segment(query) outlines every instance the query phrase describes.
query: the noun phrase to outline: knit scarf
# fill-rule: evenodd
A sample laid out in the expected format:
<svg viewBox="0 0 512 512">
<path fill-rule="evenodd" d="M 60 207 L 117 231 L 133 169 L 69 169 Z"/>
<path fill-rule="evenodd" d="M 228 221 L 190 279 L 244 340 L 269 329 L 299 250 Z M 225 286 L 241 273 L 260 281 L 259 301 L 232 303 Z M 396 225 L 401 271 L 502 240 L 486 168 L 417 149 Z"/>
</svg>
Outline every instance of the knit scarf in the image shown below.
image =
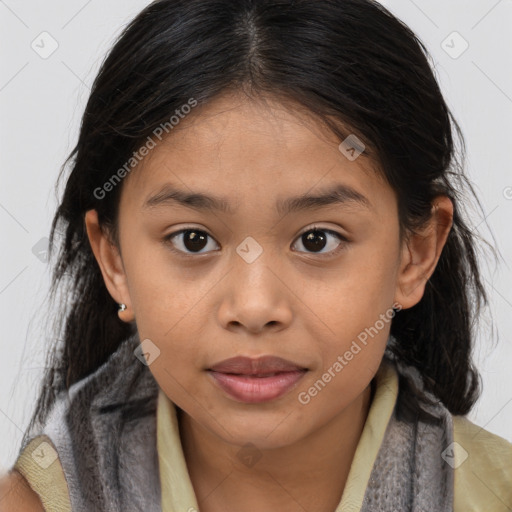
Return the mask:
<svg viewBox="0 0 512 512">
<path fill-rule="evenodd" d="M 134 350 L 141 344 L 137 332 L 120 344 L 117 350 L 92 374 L 76 383 L 58 397 L 44 425 L 25 437 L 21 450 L 38 434 L 46 434 L 55 445 L 67 482 L 73 512 L 162 512 L 156 433 L 156 410 L 159 387 L 147 366 L 134 356 Z M 391 336 L 384 356 L 396 367 L 399 377 L 399 389 L 396 404 L 371 473 L 360 512 L 453 512 L 453 468 L 442 459 L 442 453 L 452 442 L 452 418 L 448 410 L 430 394 L 424 390 L 421 377 L 415 368 L 403 365 L 394 358 L 389 349 L 390 342 L 397 341 Z"/>
</svg>

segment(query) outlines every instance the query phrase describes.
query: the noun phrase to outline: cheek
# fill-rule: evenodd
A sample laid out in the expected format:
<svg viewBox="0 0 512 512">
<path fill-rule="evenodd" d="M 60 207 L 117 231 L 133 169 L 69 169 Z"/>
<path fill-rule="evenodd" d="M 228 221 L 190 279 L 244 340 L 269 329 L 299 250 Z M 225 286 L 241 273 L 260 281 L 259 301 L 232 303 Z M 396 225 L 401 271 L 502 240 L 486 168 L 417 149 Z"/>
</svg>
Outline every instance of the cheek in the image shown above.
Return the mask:
<svg viewBox="0 0 512 512">
<path fill-rule="evenodd" d="M 207 339 L 206 327 L 204 321 L 207 316 L 205 297 L 211 287 L 205 280 L 188 278 L 182 273 L 178 275 L 177 270 L 170 265 L 170 260 L 160 257 L 145 258 L 144 252 L 140 251 L 125 265 L 130 284 L 130 296 L 135 313 L 137 329 L 141 340 L 150 339 L 160 350 L 159 358 L 150 366 L 159 384 L 169 381 L 168 385 L 179 388 L 179 384 L 184 384 L 196 369 L 201 369 L 209 356 L 210 347 L 201 346 L 201 340 Z M 187 382 L 187 387 L 193 386 L 194 382 Z"/>
<path fill-rule="evenodd" d="M 334 373 L 336 377 L 325 376 L 325 380 L 332 378 L 331 388 L 343 393 L 353 389 L 362 391 L 377 370 L 385 349 L 394 315 L 393 307 L 397 275 L 396 270 L 398 253 L 391 244 L 383 243 L 352 254 L 341 277 L 332 281 L 330 297 L 326 302 L 321 316 L 329 328 L 331 334 L 327 336 L 322 348 L 323 371 Z"/>
<path fill-rule="evenodd" d="M 154 361 L 149 368 L 153 376 L 164 393 L 179 407 L 185 410 L 193 416 L 203 414 L 211 409 L 211 401 L 205 399 L 205 391 L 204 380 L 205 376 L 199 376 L 198 372 L 191 370 L 192 361 L 190 360 L 189 356 L 175 351 L 176 347 L 171 345 L 164 345 L 159 358 Z"/>
<path fill-rule="evenodd" d="M 370 313 L 366 311 L 359 312 L 359 319 L 352 316 L 345 317 L 345 322 L 339 320 L 336 326 L 338 336 L 336 342 L 324 343 L 321 351 L 322 367 L 312 374 L 307 382 L 298 392 L 303 394 L 297 396 L 300 404 L 307 405 L 306 409 L 314 416 L 318 416 L 320 422 L 325 421 L 342 410 L 355 400 L 366 388 L 378 370 L 385 350 L 393 314 L 392 308 L 387 310 L 380 310 Z"/>
<path fill-rule="evenodd" d="M 191 302 L 182 297 L 182 304 L 175 298 L 167 302 L 154 302 L 155 295 L 147 296 L 139 295 L 140 300 L 144 303 L 137 315 L 137 327 L 141 340 L 149 339 L 158 347 L 159 355 L 149 368 L 162 390 L 180 407 L 187 409 L 196 403 L 198 399 L 204 395 L 204 381 L 207 362 L 215 359 L 215 353 L 211 353 L 215 344 L 206 342 L 208 338 L 200 322 L 199 317 L 205 318 L 206 313 L 200 303 L 196 301 Z"/>
<path fill-rule="evenodd" d="M 355 249 L 351 255 L 351 260 L 347 263 L 348 269 L 345 290 L 350 290 L 349 294 L 352 303 L 359 308 L 363 308 L 371 315 L 380 314 L 385 309 L 392 305 L 396 286 L 399 254 L 397 234 L 393 231 L 387 232 L 383 230 L 374 240 Z M 372 320 L 371 316 L 366 318 L 367 321 Z"/>
<path fill-rule="evenodd" d="M 165 248 L 153 240 L 141 243 L 127 252 L 125 266 L 128 277 L 130 298 L 136 314 L 137 327 L 144 333 L 158 333 L 159 338 L 166 337 L 171 334 L 180 321 L 192 312 L 209 290 L 209 282 L 198 268 L 189 268 L 172 260 Z"/>
</svg>

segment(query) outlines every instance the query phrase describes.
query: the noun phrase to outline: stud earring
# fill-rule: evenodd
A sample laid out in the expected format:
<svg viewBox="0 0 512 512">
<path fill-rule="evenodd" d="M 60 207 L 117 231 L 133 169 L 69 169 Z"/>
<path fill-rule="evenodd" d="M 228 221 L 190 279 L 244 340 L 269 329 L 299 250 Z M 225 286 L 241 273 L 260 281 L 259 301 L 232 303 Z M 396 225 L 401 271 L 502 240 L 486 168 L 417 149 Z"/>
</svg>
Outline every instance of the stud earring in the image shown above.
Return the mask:
<svg viewBox="0 0 512 512">
<path fill-rule="evenodd" d="M 122 303 L 118 303 L 118 315 L 120 320 L 127 323 L 130 323 L 134 322 L 134 316 L 133 312 L 129 313 L 127 312 L 128 308 L 126 304 Z"/>
</svg>

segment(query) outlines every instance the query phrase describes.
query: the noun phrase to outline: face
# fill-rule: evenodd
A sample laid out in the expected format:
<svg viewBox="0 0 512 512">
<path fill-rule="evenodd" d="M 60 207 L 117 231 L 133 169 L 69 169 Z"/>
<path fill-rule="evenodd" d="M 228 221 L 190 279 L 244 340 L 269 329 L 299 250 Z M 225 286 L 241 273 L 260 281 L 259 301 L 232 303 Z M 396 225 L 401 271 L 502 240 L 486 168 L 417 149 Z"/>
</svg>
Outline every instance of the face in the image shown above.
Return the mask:
<svg viewBox="0 0 512 512">
<path fill-rule="evenodd" d="M 196 422 L 224 440 L 241 446 L 249 442 L 269 448 L 293 443 L 319 429 L 339 415 L 365 391 L 378 368 L 388 339 L 393 310 L 401 301 L 402 254 L 396 196 L 364 154 L 351 161 L 338 149 L 339 141 L 328 130 L 310 118 L 267 98 L 266 104 L 226 94 L 184 119 L 123 182 L 119 214 L 120 264 L 106 272 L 106 257 L 101 263 L 107 286 L 117 302 L 125 302 L 133 313 L 141 340 L 147 339 L 161 352 L 148 367 L 167 396 Z M 274 377 L 238 377 L 210 371 L 218 363 L 233 357 L 277 356 L 297 366 Z M 304 200 L 305 196 L 317 197 L 330 194 L 330 200 Z M 95 253 L 101 261 L 101 252 L 94 241 Z M 231 374 L 241 369 L 233 366 Z"/>
</svg>

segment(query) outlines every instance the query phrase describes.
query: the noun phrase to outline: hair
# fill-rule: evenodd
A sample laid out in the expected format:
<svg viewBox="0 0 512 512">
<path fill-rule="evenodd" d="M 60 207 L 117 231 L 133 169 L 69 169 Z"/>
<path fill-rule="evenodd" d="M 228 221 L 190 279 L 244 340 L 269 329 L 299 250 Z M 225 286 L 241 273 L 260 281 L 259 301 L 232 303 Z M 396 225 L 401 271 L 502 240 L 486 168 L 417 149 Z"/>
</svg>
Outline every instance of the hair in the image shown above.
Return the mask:
<svg viewBox="0 0 512 512">
<path fill-rule="evenodd" d="M 166 0 L 151 3 L 122 31 L 103 63 L 95 80 L 82 119 L 78 142 L 62 167 L 57 184 L 69 166 L 70 172 L 51 226 L 49 256 L 56 254 L 56 234 L 61 235 L 49 293 L 54 301 L 57 290 L 63 291 L 55 321 L 55 346 L 50 350 L 42 387 L 30 425 L 43 423 L 58 393 L 95 371 L 135 329 L 133 324 L 123 323 L 117 316 L 118 306 L 108 292 L 88 240 L 84 219 L 85 211 L 96 208 L 100 224 L 118 245 L 117 222 L 122 183 L 100 200 L 95 194 L 150 136 L 192 97 L 202 106 L 227 90 L 242 91 L 253 97 L 266 95 L 296 104 L 324 123 L 342 140 L 354 133 L 366 146 L 363 156 L 378 163 L 378 171 L 396 192 L 401 237 L 417 232 L 431 217 L 434 197 L 446 194 L 454 204 L 453 224 L 433 275 L 429 278 L 422 298 L 416 306 L 397 312 L 390 329 L 397 342 L 393 349 L 397 359 L 418 369 L 428 389 L 454 414 L 466 414 L 476 402 L 480 391 L 479 375 L 472 362 L 475 322 L 483 305 L 488 303 L 477 260 L 476 239 L 465 218 L 466 188 L 480 204 L 464 171 L 465 145 L 462 132 L 443 98 L 429 61 L 430 56 L 425 46 L 406 25 L 375 0 Z M 458 136 L 462 147 L 457 152 L 454 135 Z"/>
</svg>

